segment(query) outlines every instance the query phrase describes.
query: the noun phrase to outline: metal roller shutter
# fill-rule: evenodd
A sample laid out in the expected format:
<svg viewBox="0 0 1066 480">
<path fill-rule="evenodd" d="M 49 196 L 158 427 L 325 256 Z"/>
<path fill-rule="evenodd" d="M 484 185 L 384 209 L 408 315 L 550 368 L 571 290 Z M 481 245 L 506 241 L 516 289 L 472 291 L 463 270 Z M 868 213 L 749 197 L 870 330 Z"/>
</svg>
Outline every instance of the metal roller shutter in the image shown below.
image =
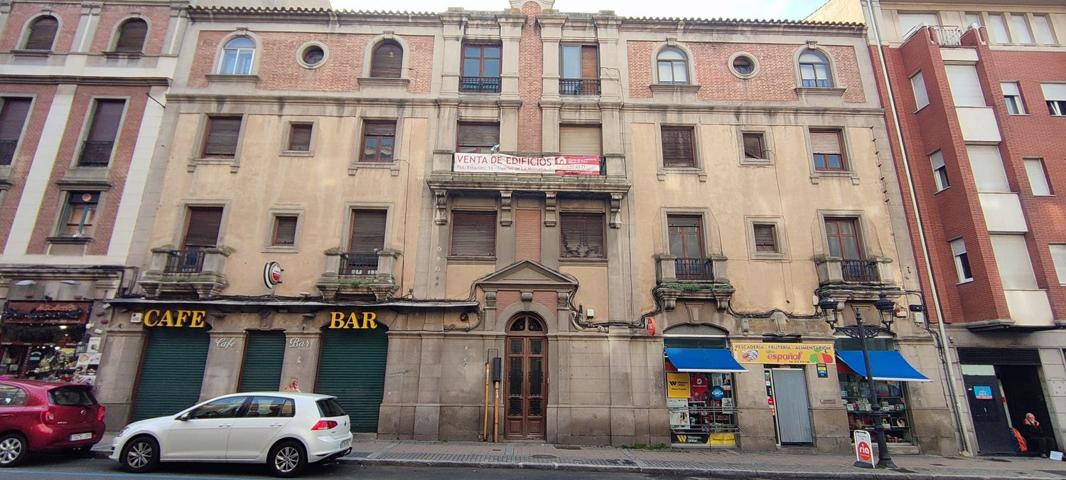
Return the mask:
<svg viewBox="0 0 1066 480">
<path fill-rule="evenodd" d="M 318 377 L 315 392 L 335 396 L 351 419 L 351 428 L 353 432 L 377 432 L 379 409 L 383 396 L 387 349 L 387 336 L 384 328 L 380 327 L 374 330 L 331 330 L 324 334 L 319 366 Z"/>
<path fill-rule="evenodd" d="M 189 329 L 157 329 L 149 332 L 145 351 L 143 355 L 140 377 L 138 381 L 131 421 L 174 414 L 198 402 L 202 384 L 209 345 L 209 336 L 206 331 Z"/>
<path fill-rule="evenodd" d="M 245 350 L 238 390 L 242 392 L 261 391 L 276 391 L 280 388 L 281 376 L 285 344 L 285 334 L 281 332 L 249 332 L 246 338 Z"/>
<path fill-rule="evenodd" d="M 960 364 L 994 365 L 1032 365 L 1037 366 L 1041 365 L 1038 349 L 1011 349 L 989 348 L 957 348 Z"/>
</svg>

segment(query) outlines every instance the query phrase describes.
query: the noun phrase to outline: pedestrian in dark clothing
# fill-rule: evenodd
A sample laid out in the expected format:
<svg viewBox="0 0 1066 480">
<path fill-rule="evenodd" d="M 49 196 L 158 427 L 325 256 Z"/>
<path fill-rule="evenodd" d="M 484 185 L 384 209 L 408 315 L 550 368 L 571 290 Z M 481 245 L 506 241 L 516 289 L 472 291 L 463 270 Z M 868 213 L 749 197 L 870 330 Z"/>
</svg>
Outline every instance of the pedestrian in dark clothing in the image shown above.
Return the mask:
<svg viewBox="0 0 1066 480">
<path fill-rule="evenodd" d="M 1025 418 L 1021 427 L 1021 432 L 1026 441 L 1029 452 L 1034 455 L 1038 454 L 1043 457 L 1047 457 L 1050 453 L 1051 447 L 1055 445 L 1054 439 L 1047 436 L 1042 430 L 1040 422 L 1036 419 L 1034 414 L 1030 413 L 1026 413 Z"/>
</svg>

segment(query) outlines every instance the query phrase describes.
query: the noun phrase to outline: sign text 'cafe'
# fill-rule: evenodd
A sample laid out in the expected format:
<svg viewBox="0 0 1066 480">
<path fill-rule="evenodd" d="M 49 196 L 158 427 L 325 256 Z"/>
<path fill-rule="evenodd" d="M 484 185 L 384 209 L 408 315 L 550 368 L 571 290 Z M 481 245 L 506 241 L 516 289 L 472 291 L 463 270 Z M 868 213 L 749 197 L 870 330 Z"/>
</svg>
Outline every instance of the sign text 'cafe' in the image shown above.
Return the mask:
<svg viewBox="0 0 1066 480">
<path fill-rule="evenodd" d="M 206 310 L 172 310 L 150 309 L 143 313 L 143 325 L 148 328 L 206 328 L 205 320 Z M 378 328 L 376 312 L 335 312 L 330 312 L 330 320 L 327 326 L 330 329 L 366 329 L 370 330 Z"/>
</svg>

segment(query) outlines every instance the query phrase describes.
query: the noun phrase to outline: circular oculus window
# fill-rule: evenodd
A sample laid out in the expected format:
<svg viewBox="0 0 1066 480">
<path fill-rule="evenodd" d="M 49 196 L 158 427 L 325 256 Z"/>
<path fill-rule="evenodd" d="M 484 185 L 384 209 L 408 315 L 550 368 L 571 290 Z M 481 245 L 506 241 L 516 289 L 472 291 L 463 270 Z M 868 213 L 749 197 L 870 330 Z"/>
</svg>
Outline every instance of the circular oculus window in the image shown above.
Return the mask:
<svg viewBox="0 0 1066 480">
<path fill-rule="evenodd" d="M 745 55 L 738 55 L 732 60 L 731 67 L 736 74 L 742 77 L 749 77 L 753 75 L 755 71 L 755 63 L 753 59 Z"/>
<path fill-rule="evenodd" d="M 319 66 L 324 60 L 326 55 L 324 50 L 321 46 L 312 44 L 304 48 L 300 55 L 300 59 L 305 66 L 313 68 Z"/>
</svg>

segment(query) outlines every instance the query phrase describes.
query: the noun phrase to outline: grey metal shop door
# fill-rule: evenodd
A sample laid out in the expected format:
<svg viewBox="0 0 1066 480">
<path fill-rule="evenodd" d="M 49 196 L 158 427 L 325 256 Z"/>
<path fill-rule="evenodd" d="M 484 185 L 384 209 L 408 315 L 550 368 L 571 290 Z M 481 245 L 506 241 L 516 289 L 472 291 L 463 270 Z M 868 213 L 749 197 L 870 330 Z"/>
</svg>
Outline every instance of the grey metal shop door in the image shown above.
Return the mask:
<svg viewBox="0 0 1066 480">
<path fill-rule="evenodd" d="M 779 439 L 781 444 L 804 444 L 813 442 L 812 431 L 810 420 L 810 407 L 808 399 L 804 369 L 776 369 L 772 369 L 773 386 L 779 432 Z"/>
</svg>

